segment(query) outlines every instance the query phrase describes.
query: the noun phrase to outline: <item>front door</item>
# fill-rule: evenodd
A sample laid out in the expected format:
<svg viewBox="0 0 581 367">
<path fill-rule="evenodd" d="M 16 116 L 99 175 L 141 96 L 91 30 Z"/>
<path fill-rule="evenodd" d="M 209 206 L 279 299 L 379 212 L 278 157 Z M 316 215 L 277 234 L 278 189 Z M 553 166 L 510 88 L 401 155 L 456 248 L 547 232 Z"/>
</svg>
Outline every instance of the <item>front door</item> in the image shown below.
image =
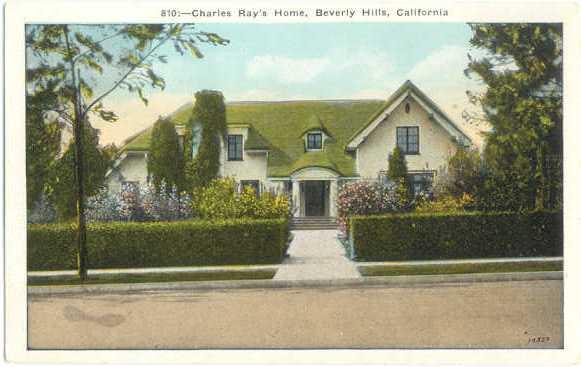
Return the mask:
<svg viewBox="0 0 581 367">
<path fill-rule="evenodd" d="M 325 216 L 326 194 L 325 185 L 325 181 L 304 181 L 305 207 L 305 216 Z"/>
</svg>

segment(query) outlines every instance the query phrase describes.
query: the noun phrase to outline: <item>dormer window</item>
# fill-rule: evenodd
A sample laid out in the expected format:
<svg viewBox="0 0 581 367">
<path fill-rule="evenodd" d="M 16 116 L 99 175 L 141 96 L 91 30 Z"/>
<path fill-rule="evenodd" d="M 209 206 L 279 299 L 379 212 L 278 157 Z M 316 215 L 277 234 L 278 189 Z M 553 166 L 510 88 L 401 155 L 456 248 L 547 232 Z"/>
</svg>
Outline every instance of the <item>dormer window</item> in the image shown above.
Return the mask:
<svg viewBox="0 0 581 367">
<path fill-rule="evenodd" d="M 314 132 L 312 133 L 308 133 L 307 136 L 307 150 L 310 151 L 322 150 L 323 139 L 322 134 L 321 132 Z"/>
</svg>

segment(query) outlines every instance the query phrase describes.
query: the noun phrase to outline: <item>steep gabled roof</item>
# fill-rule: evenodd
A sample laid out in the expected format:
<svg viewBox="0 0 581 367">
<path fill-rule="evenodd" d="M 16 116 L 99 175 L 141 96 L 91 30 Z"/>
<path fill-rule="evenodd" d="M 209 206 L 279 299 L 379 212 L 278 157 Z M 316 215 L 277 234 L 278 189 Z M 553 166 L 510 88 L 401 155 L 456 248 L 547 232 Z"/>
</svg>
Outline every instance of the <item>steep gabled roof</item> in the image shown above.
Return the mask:
<svg viewBox="0 0 581 367">
<path fill-rule="evenodd" d="M 365 124 L 358 129 L 349 140 L 347 146 L 348 151 L 356 149 L 379 124 L 408 97 L 415 99 L 426 111 L 432 120 L 439 124 L 451 135 L 457 139 L 459 143 L 466 145 L 472 144 L 472 140 L 463 130 L 459 128 L 447 114 L 431 99 L 414 84 L 410 80 L 406 80 L 388 99 L 379 109 L 372 114 Z"/>
</svg>

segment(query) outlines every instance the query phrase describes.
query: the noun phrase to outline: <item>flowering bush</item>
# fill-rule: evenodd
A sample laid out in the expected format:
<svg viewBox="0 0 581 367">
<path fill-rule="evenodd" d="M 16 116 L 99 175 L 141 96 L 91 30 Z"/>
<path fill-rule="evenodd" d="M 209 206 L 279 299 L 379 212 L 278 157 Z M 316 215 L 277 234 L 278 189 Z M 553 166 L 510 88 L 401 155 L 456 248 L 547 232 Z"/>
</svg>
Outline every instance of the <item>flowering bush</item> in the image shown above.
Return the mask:
<svg viewBox="0 0 581 367">
<path fill-rule="evenodd" d="M 249 187 L 243 188 L 242 192 L 238 193 L 235 180 L 231 178 L 213 179 L 207 187 L 198 189 L 194 193 L 193 205 L 195 214 L 202 218 L 213 219 L 256 218 L 268 219 L 273 218 L 286 218 L 290 216 L 290 203 L 288 197 L 284 195 L 278 195 L 265 192 L 258 198 L 253 188 Z"/>
<path fill-rule="evenodd" d="M 56 210 L 52 204 L 44 193 L 42 193 L 39 198 L 34 204 L 32 209 L 28 211 L 27 215 L 27 219 L 28 223 L 38 224 L 51 223 L 55 221 L 57 216 Z"/>
<path fill-rule="evenodd" d="M 176 186 L 172 186 L 171 190 L 167 190 L 165 182 L 162 181 L 161 186 L 157 189 L 151 184 L 140 187 L 141 206 L 144 216 L 154 221 L 169 221 L 187 219 L 192 217 L 192 204 L 191 195 L 185 192 L 179 193 Z"/>
<path fill-rule="evenodd" d="M 422 198 L 418 201 L 415 207 L 415 212 L 430 213 L 442 212 L 451 213 L 464 212 L 474 208 L 475 202 L 474 198 L 465 192 L 461 197 L 445 196 L 441 196 L 434 199 Z"/>
<path fill-rule="evenodd" d="M 170 221 L 187 219 L 192 217 L 192 211 L 191 196 L 186 193 L 179 194 L 174 186 L 168 191 L 163 181 L 158 191 L 152 184 L 140 185 L 123 185 L 121 191 L 117 192 L 110 192 L 104 189 L 88 199 L 86 213 L 88 221 L 93 222 L 122 221 Z"/>
<path fill-rule="evenodd" d="M 117 221 L 122 220 L 121 207 L 122 209 L 122 202 L 119 194 L 109 192 L 108 190 L 104 188 L 95 195 L 88 198 L 86 205 L 86 217 L 89 222 L 98 222 Z"/>
<path fill-rule="evenodd" d="M 348 217 L 355 215 L 369 215 L 393 212 L 401 212 L 410 210 L 412 204 L 407 186 L 403 180 L 398 180 L 382 184 L 378 182 L 359 181 L 342 185 L 339 190 L 337 199 L 338 222 L 341 231 L 346 235 L 348 234 Z"/>
</svg>

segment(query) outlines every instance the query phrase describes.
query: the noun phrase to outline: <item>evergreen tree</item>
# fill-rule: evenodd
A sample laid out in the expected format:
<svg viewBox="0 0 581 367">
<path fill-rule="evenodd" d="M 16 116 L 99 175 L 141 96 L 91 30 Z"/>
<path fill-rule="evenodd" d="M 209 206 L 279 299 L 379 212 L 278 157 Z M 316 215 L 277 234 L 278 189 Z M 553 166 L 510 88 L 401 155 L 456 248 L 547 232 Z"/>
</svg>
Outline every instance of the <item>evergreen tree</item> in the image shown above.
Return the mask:
<svg viewBox="0 0 581 367">
<path fill-rule="evenodd" d="M 222 93 L 218 91 L 203 90 L 196 93 L 195 98 L 196 99 L 192 115 L 187 126 L 187 143 L 184 151 L 187 164 L 185 165 L 187 182 L 194 188 L 205 187 L 214 179 L 218 176 L 220 163 L 220 146 L 224 141 L 226 133 L 226 109 Z M 195 157 L 192 157 L 192 133 L 197 126 L 201 126 L 202 132 L 200 144 Z"/>
<path fill-rule="evenodd" d="M 393 151 L 389 156 L 388 161 L 388 177 L 394 181 L 398 181 L 402 180 L 407 183 L 407 175 L 408 171 L 405 156 L 399 147 L 396 146 Z"/>
<path fill-rule="evenodd" d="M 470 59 L 467 75 L 476 74 L 488 88 L 482 95 L 471 94 L 471 101 L 482 106 L 486 119 L 492 128 L 486 137 L 486 148 L 484 155 L 489 178 L 488 187 L 497 186 L 517 195 L 510 200 L 500 195 L 495 207 L 502 208 L 503 202 L 511 205 L 505 209 L 531 209 L 553 205 L 558 194 L 559 181 L 561 176 L 560 165 L 555 165 L 562 158 L 562 25 L 557 23 L 529 23 L 525 24 L 470 24 L 473 34 L 470 45 L 487 52 L 485 56 L 477 60 Z"/>
<path fill-rule="evenodd" d="M 152 132 L 150 147 L 147 163 L 148 172 L 151 182 L 158 191 L 164 182 L 167 193 L 171 192 L 173 186 L 182 188 L 183 169 L 181 164 L 182 158 L 180 151 L 178 139 L 178 135 L 173 124 L 167 119 L 163 119 L 160 117 L 154 125 Z"/>
</svg>

